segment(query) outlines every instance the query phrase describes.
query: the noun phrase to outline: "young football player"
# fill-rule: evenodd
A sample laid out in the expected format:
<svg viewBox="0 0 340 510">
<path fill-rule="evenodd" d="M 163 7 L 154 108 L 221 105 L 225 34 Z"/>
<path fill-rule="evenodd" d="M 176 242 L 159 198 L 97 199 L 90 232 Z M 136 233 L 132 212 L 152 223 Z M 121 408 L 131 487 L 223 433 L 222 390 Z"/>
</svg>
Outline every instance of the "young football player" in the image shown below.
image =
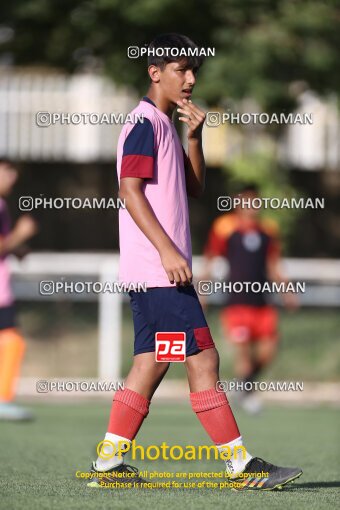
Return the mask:
<svg viewBox="0 0 340 510">
<path fill-rule="evenodd" d="M 253 207 L 254 201 L 260 198 L 256 184 L 246 183 L 239 190 L 238 196 L 240 202 L 231 213 L 224 213 L 213 222 L 204 251 L 206 259 L 204 266 L 206 271 L 210 266 L 209 261 L 214 257 L 220 256 L 227 260 L 229 267 L 228 281 L 233 284 L 237 282 L 247 282 L 261 286 L 266 282 L 289 283 L 283 272 L 278 227 L 274 221 L 260 217 L 261 210 L 257 207 Z M 278 313 L 267 292 L 257 292 L 245 288 L 240 292 L 228 291 L 228 302 L 221 312 L 221 321 L 225 335 L 235 347 L 235 375 L 244 383 L 252 383 L 263 369 L 269 365 L 277 352 L 278 338 Z M 239 401 L 244 409 L 253 414 L 261 410 L 261 404 L 254 393 L 250 390 L 241 392 Z M 289 292 L 281 294 L 284 306 L 291 309 L 298 305 L 296 295 Z M 204 274 L 204 279 L 209 279 L 209 270 Z"/>
<path fill-rule="evenodd" d="M 9 267 L 6 259 L 8 254 L 13 252 L 36 233 L 37 227 L 32 217 L 26 214 L 21 216 L 12 229 L 5 197 L 9 195 L 18 177 L 18 173 L 14 164 L 7 160 L 1 158 L 0 163 L 0 420 L 7 420 L 24 421 L 32 418 L 32 413 L 24 408 L 13 403 L 16 383 L 18 378 L 25 348 L 25 342 L 16 324 L 14 299 L 11 291 Z"/>
<path fill-rule="evenodd" d="M 105 478 L 110 482 L 115 471 L 121 474 L 120 481 L 131 481 L 131 473 L 135 473 L 135 481 L 141 481 L 137 468 L 124 464 L 123 459 L 117 452 L 119 441 L 129 443 L 134 439 L 148 414 L 151 398 L 169 368 L 169 363 L 155 361 L 155 333 L 160 332 L 186 332 L 186 366 L 192 408 L 213 443 L 221 450 L 226 444 L 232 449 L 243 444 L 241 435 L 225 394 L 216 390 L 216 384 L 219 379 L 219 356 L 192 282 L 192 256 L 187 195 L 198 198 L 203 194 L 205 183 L 205 164 L 202 147 L 202 130 L 206 115 L 191 99 L 201 59 L 192 54 L 197 47 L 188 37 L 177 34 L 165 34 L 157 37 L 149 46 L 148 67 L 150 86 L 146 95 L 131 113 L 144 116 L 144 122 L 124 125 L 118 141 L 117 162 L 120 198 L 126 200 L 126 209 L 119 210 L 120 260 L 120 282 L 147 283 L 147 292 L 129 292 L 135 332 L 133 365 L 125 381 L 125 388 L 115 393 L 105 440 L 113 444 L 111 459 L 99 456 L 92 466 L 92 473 L 100 475 L 88 485 L 98 487 Z M 245 488 L 268 489 L 280 487 L 301 475 L 300 468 L 282 468 L 274 466 L 247 452 L 242 452 L 226 462 L 227 472 L 237 480 L 238 473 L 268 472 L 266 479 L 240 478 Z M 187 126 L 188 155 L 186 155 L 172 120 L 177 109 L 180 121 Z"/>
</svg>

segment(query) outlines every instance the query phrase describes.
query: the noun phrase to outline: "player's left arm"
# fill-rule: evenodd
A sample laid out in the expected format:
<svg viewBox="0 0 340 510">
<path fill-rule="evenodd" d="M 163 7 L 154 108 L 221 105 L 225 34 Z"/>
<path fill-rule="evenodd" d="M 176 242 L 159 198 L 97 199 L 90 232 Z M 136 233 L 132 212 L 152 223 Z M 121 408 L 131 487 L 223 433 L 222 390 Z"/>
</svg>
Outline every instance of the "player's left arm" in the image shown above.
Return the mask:
<svg viewBox="0 0 340 510">
<path fill-rule="evenodd" d="M 188 128 L 187 134 L 188 140 L 188 156 L 184 153 L 186 173 L 186 185 L 188 195 L 197 198 L 201 196 L 205 188 L 205 181 L 206 169 L 202 145 L 202 131 L 206 115 L 204 112 L 190 101 L 184 99 L 177 102 L 179 107 L 177 111 L 185 116 L 178 117 L 180 118 L 178 119 L 187 124 Z"/>
<path fill-rule="evenodd" d="M 281 249 L 279 239 L 277 234 L 271 238 L 268 250 L 267 259 L 267 274 L 269 279 L 274 282 L 279 283 L 283 282 L 286 286 L 289 282 L 289 280 L 285 273 L 282 260 L 281 253 Z M 284 306 L 290 309 L 295 309 L 299 307 L 299 302 L 297 296 L 291 292 L 285 292 L 280 294 L 283 301 Z"/>
</svg>

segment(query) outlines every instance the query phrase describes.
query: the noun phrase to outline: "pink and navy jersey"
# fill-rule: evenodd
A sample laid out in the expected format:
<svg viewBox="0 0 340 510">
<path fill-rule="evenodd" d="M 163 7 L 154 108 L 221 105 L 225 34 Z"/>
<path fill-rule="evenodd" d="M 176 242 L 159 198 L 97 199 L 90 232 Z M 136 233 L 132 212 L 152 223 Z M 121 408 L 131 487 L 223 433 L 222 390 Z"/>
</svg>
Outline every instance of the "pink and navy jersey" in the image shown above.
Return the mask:
<svg viewBox="0 0 340 510">
<path fill-rule="evenodd" d="M 125 124 L 122 130 L 118 141 L 117 156 L 117 168 L 118 180 L 128 177 L 144 178 L 144 193 L 160 224 L 176 246 L 178 250 L 187 261 L 190 269 L 192 265 L 192 255 L 188 208 L 185 172 L 186 156 L 174 125 L 167 115 L 158 109 L 150 99 L 145 97 L 131 113 L 132 116 L 143 117 L 143 122 Z M 119 214 L 120 263 L 119 276 L 120 282 L 133 283 L 145 283 L 149 287 L 171 287 L 176 285 L 170 283 L 163 267 L 157 250 L 139 228 L 126 209 L 120 208 Z"/>
<path fill-rule="evenodd" d="M 0 257 L 0 308 L 10 306 L 13 302 L 13 296 L 11 291 L 10 280 L 10 274 L 8 265 L 5 254 Z M 0 199 L 0 239 L 7 236 L 10 231 L 10 219 L 9 214 L 6 203 L 1 197 Z"/>
</svg>

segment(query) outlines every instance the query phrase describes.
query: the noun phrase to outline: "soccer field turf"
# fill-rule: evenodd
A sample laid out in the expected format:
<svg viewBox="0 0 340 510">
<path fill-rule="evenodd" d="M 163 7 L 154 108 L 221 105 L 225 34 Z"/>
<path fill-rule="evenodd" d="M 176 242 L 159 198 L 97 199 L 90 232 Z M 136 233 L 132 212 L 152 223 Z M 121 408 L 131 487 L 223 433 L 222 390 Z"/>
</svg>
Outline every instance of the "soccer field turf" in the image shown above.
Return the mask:
<svg viewBox="0 0 340 510">
<path fill-rule="evenodd" d="M 340 496 L 339 451 L 340 427 L 339 410 L 327 408 L 306 409 L 269 407 L 259 417 L 251 417 L 238 410 L 236 414 L 246 444 L 251 453 L 262 457 L 271 462 L 289 466 L 299 465 L 304 472 L 301 478 L 281 491 L 269 492 L 247 492 L 239 493 L 226 489 L 119 490 L 87 488 L 85 480 L 76 479 L 75 471 L 87 471 L 91 460 L 95 458 L 95 445 L 103 438 L 109 412 L 110 404 L 96 403 L 74 403 L 74 405 L 59 404 L 33 405 L 37 421 L 27 424 L 1 423 L 0 457 L 2 465 L 0 483 L 0 509 L 36 510 L 45 509 L 150 509 L 243 509 L 326 509 L 334 507 Z M 149 415 L 137 438 L 137 443 L 146 446 L 153 444 L 159 445 L 164 441 L 169 445 L 201 445 L 210 443 L 188 403 L 169 404 L 153 402 Z M 132 460 L 128 455 L 125 462 L 150 471 L 192 472 L 205 471 L 223 471 L 224 463 L 218 460 L 186 461 L 150 461 Z"/>
</svg>

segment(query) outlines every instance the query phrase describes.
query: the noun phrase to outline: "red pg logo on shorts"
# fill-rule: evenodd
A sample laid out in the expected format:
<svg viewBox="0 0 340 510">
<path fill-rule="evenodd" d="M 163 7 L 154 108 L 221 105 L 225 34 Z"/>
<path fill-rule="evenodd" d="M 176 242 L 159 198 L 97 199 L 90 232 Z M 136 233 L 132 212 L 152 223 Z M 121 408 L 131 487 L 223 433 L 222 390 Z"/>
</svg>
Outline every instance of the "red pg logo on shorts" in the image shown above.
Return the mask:
<svg viewBox="0 0 340 510">
<path fill-rule="evenodd" d="M 156 362 L 184 362 L 186 357 L 186 332 L 157 332 L 155 336 L 156 358 Z"/>
</svg>

